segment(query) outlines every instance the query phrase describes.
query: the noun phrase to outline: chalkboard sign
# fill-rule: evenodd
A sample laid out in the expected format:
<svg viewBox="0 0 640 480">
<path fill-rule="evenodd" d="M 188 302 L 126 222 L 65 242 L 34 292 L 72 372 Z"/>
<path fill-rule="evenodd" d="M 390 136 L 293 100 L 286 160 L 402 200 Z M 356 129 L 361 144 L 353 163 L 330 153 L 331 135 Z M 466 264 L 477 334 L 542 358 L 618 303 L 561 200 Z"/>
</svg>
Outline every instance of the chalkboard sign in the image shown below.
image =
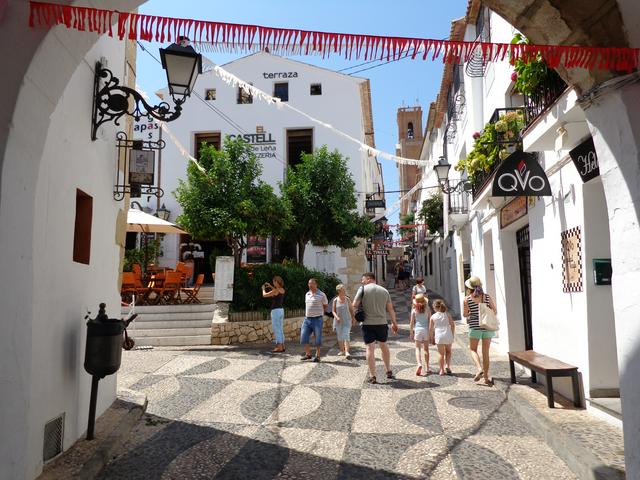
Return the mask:
<svg viewBox="0 0 640 480">
<path fill-rule="evenodd" d="M 593 139 L 590 137 L 578 146 L 571 150 L 569 154 L 581 177 L 584 184 L 585 183 L 600 175 L 598 161 Z"/>
</svg>

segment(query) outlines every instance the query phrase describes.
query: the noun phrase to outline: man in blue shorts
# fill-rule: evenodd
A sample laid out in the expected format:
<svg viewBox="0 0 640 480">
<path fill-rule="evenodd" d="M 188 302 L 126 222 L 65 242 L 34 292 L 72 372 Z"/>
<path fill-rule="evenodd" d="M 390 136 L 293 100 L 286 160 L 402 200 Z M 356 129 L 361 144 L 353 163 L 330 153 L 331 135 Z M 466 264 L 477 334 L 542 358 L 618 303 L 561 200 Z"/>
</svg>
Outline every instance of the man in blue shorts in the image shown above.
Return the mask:
<svg viewBox="0 0 640 480">
<path fill-rule="evenodd" d="M 375 344 L 379 345 L 386 370 L 387 379 L 394 379 L 390 364 L 390 352 L 386 343 L 388 338 L 387 312 L 391 318 L 393 332 L 397 334 L 398 328 L 395 311 L 388 291 L 383 287 L 375 283 L 375 273 L 364 273 L 361 282 L 363 286 L 358 291 L 353 302 L 353 307 L 357 309 L 361 302 L 365 313 L 365 319 L 362 325 L 363 340 L 366 346 L 366 357 L 370 374 L 368 382 L 373 384 L 377 383 L 376 376 L 375 353 Z"/>
<path fill-rule="evenodd" d="M 313 332 L 315 339 L 316 355 L 313 359 L 314 362 L 319 362 L 320 358 L 322 338 L 323 320 L 324 313 L 328 305 L 328 301 L 326 295 L 317 288 L 317 283 L 316 279 L 312 278 L 308 281 L 309 290 L 305 296 L 305 317 L 301 329 L 300 343 L 303 345 L 305 353 L 301 360 L 312 360 L 311 354 L 310 337 Z"/>
</svg>

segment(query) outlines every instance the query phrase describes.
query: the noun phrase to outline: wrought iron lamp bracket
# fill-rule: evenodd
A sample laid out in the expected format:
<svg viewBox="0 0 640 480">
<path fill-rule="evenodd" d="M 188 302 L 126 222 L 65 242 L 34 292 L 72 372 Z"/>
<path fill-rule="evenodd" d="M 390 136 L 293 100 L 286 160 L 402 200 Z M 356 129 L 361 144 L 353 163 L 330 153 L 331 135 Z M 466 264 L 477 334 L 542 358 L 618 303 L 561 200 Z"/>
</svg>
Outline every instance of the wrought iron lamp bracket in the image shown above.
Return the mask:
<svg viewBox="0 0 640 480">
<path fill-rule="evenodd" d="M 447 194 L 456 193 L 462 193 L 470 190 L 470 183 L 466 180 L 462 180 L 458 182 L 454 185 L 451 184 L 449 180 L 443 181 L 440 182 L 440 187 L 443 193 Z"/>
<path fill-rule="evenodd" d="M 174 98 L 175 107 L 173 111 L 167 102 L 162 102 L 155 106 L 151 106 L 136 90 L 120 85 L 119 79 L 115 77 L 111 71 L 102 67 L 101 63 L 97 62 L 95 67 L 94 90 L 91 139 L 95 141 L 97 137 L 97 130 L 104 123 L 112 121 L 119 126 L 121 117 L 125 114 L 134 117 L 136 121 L 145 116 L 150 116 L 158 120 L 168 122 L 176 119 L 180 116 L 185 98 Z M 105 82 L 101 88 L 101 80 Z"/>
</svg>

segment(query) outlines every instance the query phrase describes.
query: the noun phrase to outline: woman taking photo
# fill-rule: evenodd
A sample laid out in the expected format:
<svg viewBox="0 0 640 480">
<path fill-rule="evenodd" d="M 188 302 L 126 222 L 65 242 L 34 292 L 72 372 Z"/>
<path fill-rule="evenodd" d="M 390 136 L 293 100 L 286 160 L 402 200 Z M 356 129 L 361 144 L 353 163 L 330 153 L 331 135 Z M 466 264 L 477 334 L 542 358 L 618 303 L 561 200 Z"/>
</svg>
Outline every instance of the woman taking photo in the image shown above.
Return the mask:
<svg viewBox="0 0 640 480">
<path fill-rule="evenodd" d="M 272 351 L 276 353 L 285 352 L 284 321 L 284 311 L 283 304 L 285 291 L 284 286 L 284 282 L 280 276 L 276 276 L 272 279 L 273 285 L 267 282 L 262 285 L 262 294 L 263 298 L 272 298 L 271 309 L 271 316 L 272 324 L 276 346 Z"/>
<path fill-rule="evenodd" d="M 490 360 L 489 353 L 491 340 L 495 335 L 495 331 L 490 331 L 480 327 L 479 310 L 479 305 L 482 303 L 486 304 L 494 313 L 498 313 L 496 307 L 490 296 L 483 291 L 481 280 L 475 276 L 471 276 L 465 283 L 467 290 L 467 297 L 465 298 L 463 314 L 467 319 L 467 323 L 469 327 L 469 336 L 471 356 L 477 368 L 478 372 L 474 377 L 474 381 L 481 385 L 489 386 L 493 386 L 493 379 L 489 377 L 489 372 Z M 482 345 L 482 363 L 477 351 L 480 341 Z"/>
</svg>

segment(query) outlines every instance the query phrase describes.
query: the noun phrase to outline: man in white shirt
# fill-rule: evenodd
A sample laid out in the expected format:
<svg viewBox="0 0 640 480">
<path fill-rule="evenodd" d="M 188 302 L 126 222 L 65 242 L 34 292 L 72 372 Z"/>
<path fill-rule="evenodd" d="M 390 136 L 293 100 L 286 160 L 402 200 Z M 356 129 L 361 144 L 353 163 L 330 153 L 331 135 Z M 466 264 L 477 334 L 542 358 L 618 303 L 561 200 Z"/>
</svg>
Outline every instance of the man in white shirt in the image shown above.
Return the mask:
<svg viewBox="0 0 640 480">
<path fill-rule="evenodd" d="M 305 296 L 305 317 L 301 329 L 301 334 L 300 343 L 303 345 L 305 353 L 301 360 L 312 360 L 311 354 L 310 336 L 313 332 L 315 339 L 316 355 L 313 359 L 314 362 L 319 362 L 320 358 L 322 337 L 323 321 L 324 313 L 328 305 L 328 300 L 325 294 L 318 289 L 316 279 L 312 278 L 308 281 L 309 290 Z"/>
</svg>

